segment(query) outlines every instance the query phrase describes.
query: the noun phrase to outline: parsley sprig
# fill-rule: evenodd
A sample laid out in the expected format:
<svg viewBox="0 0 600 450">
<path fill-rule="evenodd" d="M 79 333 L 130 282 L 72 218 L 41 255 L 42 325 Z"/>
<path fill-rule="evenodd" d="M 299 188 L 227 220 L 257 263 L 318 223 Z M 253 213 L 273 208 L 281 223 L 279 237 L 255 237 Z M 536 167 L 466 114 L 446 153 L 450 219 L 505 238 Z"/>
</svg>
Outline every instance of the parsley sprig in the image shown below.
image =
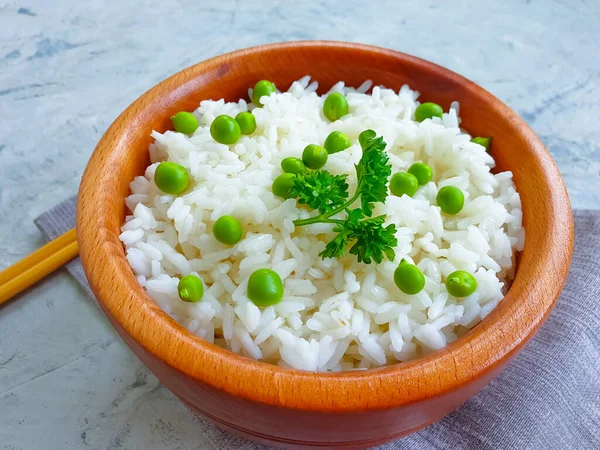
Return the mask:
<svg viewBox="0 0 600 450">
<path fill-rule="evenodd" d="M 385 256 L 392 261 L 395 256 L 394 249 L 397 245 L 396 230 L 394 223 L 384 227 L 385 216 L 371 217 L 376 203 L 384 203 L 388 194 L 387 184 L 391 173 L 391 166 L 388 162 L 388 157 L 385 151 L 386 144 L 381 137 L 376 138 L 373 130 L 367 130 L 358 137 L 364 154 L 356 166 L 357 186 L 355 193 L 349 198 L 347 175 L 334 175 L 326 170 L 310 171 L 295 177 L 291 194 L 298 202 L 318 211 L 319 215 L 306 219 L 299 219 L 293 222 L 297 227 L 317 223 L 335 223 L 333 230 L 337 234 L 320 254 L 324 258 L 334 258 L 344 256 L 348 245 L 353 244 L 348 253 L 355 255 L 359 262 L 369 263 L 373 260 L 380 264 Z M 346 212 L 346 219 L 331 219 L 340 212 Z M 360 198 L 360 207 L 351 210 L 351 206 Z"/>
</svg>

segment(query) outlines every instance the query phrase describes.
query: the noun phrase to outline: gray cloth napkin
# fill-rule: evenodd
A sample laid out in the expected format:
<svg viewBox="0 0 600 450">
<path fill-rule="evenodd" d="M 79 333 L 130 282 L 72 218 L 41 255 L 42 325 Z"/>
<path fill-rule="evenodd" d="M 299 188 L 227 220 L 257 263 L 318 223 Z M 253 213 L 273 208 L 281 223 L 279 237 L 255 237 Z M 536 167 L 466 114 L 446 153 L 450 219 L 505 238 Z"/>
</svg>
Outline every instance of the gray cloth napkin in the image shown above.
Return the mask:
<svg viewBox="0 0 600 450">
<path fill-rule="evenodd" d="M 568 279 L 562 294 L 549 318 L 533 339 L 510 366 L 481 392 L 445 418 L 421 431 L 394 442 L 378 447 L 379 450 L 416 449 L 600 449 L 600 262 L 600 211 L 575 211 L 575 249 Z M 48 240 L 53 239 L 74 226 L 75 199 L 69 199 L 36 219 L 35 223 Z M 264 450 L 266 447 L 235 437 L 204 420 L 198 419 L 198 427 L 216 449 Z M 67 265 L 68 270 L 93 298 L 78 258 Z"/>
</svg>

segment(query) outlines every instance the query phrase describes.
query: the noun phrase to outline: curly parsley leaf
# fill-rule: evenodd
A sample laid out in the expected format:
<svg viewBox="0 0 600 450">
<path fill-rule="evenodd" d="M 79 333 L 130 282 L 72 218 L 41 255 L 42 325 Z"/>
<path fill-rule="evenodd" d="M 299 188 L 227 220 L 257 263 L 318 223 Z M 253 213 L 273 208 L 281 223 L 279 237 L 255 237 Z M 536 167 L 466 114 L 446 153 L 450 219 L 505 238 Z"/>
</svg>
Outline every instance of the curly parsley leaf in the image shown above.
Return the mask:
<svg viewBox="0 0 600 450">
<path fill-rule="evenodd" d="M 314 210 L 318 210 L 320 214 L 325 214 L 330 212 L 344 204 L 348 197 L 348 185 L 346 181 L 348 176 L 346 174 L 340 175 L 334 175 L 325 170 L 317 170 L 298 174 L 295 178 L 290 194 L 297 199 L 298 203 L 307 205 Z"/>
<path fill-rule="evenodd" d="M 356 240 L 349 253 L 356 255 L 359 262 L 363 262 L 369 264 L 373 260 L 377 263 L 381 263 L 385 254 L 388 259 L 393 260 L 395 256 L 394 248 L 397 246 L 397 240 L 395 236 L 397 230 L 394 224 L 383 227 L 385 216 L 379 216 L 362 220 L 351 226 L 351 231 L 348 236 L 348 240 Z"/>
<path fill-rule="evenodd" d="M 355 165 L 357 175 L 358 189 L 361 199 L 361 207 L 365 215 L 370 217 L 374 208 L 374 203 L 385 202 L 388 195 L 387 183 L 391 174 L 391 165 L 387 154 L 385 151 L 386 144 L 382 137 L 369 139 L 365 142 L 363 148 L 363 155 L 359 163 Z"/>
<path fill-rule="evenodd" d="M 338 233 L 331 241 L 327 243 L 325 248 L 319 255 L 323 258 L 336 258 L 341 257 L 345 255 L 345 249 L 348 243 L 348 236 L 349 230 L 345 229 L 343 225 L 336 225 L 333 229 L 334 232 Z"/>
<path fill-rule="evenodd" d="M 326 246 L 326 248 L 319 254 L 324 258 L 330 258 L 341 257 L 345 255 L 345 249 L 349 241 L 350 236 L 354 227 L 357 227 L 359 222 L 364 216 L 360 208 L 355 210 L 349 211 L 346 219 L 341 223 L 336 224 L 333 229 L 334 232 L 338 233 Z"/>
<path fill-rule="evenodd" d="M 350 254 L 356 255 L 359 262 L 363 262 L 369 265 L 373 259 L 377 263 L 381 263 L 385 256 L 392 261 L 395 257 L 395 253 L 394 249 L 397 245 L 397 240 L 395 236 L 397 230 L 394 224 L 383 227 L 385 216 L 380 216 L 372 218 L 365 218 L 364 213 L 360 207 L 349 212 L 348 217 L 341 223 L 336 225 L 333 230 L 337 234 L 334 239 L 327 244 L 325 249 L 320 255 L 323 257 L 339 257 L 344 256 L 346 247 L 350 242 L 355 241 L 350 250 Z"/>
</svg>

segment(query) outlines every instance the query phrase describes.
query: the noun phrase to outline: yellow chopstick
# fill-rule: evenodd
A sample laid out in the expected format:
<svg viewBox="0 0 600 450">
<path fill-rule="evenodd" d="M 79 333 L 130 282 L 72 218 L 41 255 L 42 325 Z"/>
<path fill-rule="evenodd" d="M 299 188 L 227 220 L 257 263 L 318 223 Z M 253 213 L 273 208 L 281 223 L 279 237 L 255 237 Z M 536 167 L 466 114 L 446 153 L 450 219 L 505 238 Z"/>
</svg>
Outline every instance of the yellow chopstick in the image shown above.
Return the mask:
<svg viewBox="0 0 600 450">
<path fill-rule="evenodd" d="M 76 229 L 72 229 L 37 250 L 0 273 L 0 286 L 48 257 L 58 249 L 62 248 L 76 240 Z"/>
<path fill-rule="evenodd" d="M 39 249 L 15 264 L 0 272 L 0 305 L 62 266 L 77 256 L 78 252 L 75 229 L 72 229 Z"/>
</svg>

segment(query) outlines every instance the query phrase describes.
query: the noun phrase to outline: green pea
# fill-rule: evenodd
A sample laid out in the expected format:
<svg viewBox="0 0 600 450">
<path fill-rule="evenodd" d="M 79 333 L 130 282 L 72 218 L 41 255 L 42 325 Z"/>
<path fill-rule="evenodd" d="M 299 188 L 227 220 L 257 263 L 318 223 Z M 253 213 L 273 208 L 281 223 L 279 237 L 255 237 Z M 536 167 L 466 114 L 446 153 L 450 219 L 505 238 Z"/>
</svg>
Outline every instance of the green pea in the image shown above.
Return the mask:
<svg viewBox="0 0 600 450">
<path fill-rule="evenodd" d="M 295 174 L 303 173 L 307 170 L 305 164 L 301 159 L 294 157 L 287 157 L 282 160 L 281 163 L 282 170 L 286 173 Z"/>
<path fill-rule="evenodd" d="M 430 119 L 434 117 L 438 117 L 441 118 L 443 114 L 443 110 L 441 106 L 437 104 L 429 102 L 420 104 L 415 111 L 415 121 L 421 122 L 426 119 Z"/>
<path fill-rule="evenodd" d="M 191 134 L 198 128 L 199 124 L 197 119 L 192 113 L 181 111 L 170 118 L 176 131 L 186 134 Z"/>
<path fill-rule="evenodd" d="M 477 144 L 483 146 L 489 153 L 491 145 L 492 137 L 475 137 L 470 141 Z"/>
<path fill-rule="evenodd" d="M 242 134 L 247 135 L 251 135 L 255 131 L 257 127 L 255 118 L 253 114 L 249 112 L 240 112 L 235 118 L 235 120 L 238 124 L 240 128 Z"/>
<path fill-rule="evenodd" d="M 411 264 L 404 259 L 403 259 L 397 268 L 394 273 L 394 282 L 400 290 L 406 294 L 413 295 L 419 293 L 424 288 L 425 282 L 424 276 L 420 269 L 415 265 Z"/>
<path fill-rule="evenodd" d="M 256 306 L 269 306 L 277 304 L 283 299 L 284 291 L 283 283 L 279 275 L 274 270 L 264 268 L 257 270 L 250 275 L 247 288 L 247 296 Z"/>
<path fill-rule="evenodd" d="M 443 186 L 438 192 L 436 197 L 436 201 L 438 205 L 444 213 L 451 215 L 455 215 L 461 211 L 464 205 L 464 195 L 462 191 L 458 188 L 453 186 Z"/>
<path fill-rule="evenodd" d="M 259 100 L 264 96 L 269 96 L 276 91 L 275 85 L 271 82 L 267 80 L 262 80 L 257 82 L 253 89 L 252 94 L 252 102 L 258 107 L 263 107 Z"/>
<path fill-rule="evenodd" d="M 396 172 L 391 178 L 389 183 L 389 187 L 392 194 L 396 196 L 409 195 L 407 196 L 412 197 L 416 192 L 418 188 L 419 183 L 417 178 L 412 174 L 405 172 Z"/>
<path fill-rule="evenodd" d="M 418 162 L 413 164 L 412 164 L 408 170 L 408 172 L 416 177 L 419 185 L 424 185 L 431 181 L 432 177 L 432 171 L 431 167 L 426 164 L 422 162 Z"/>
<path fill-rule="evenodd" d="M 326 117 L 332 122 L 336 121 L 348 113 L 348 103 L 344 95 L 336 92 L 329 95 L 326 99 L 323 106 L 323 112 Z"/>
<path fill-rule="evenodd" d="M 233 217 L 228 215 L 225 215 L 216 220 L 213 226 L 213 234 L 219 242 L 232 246 L 239 242 L 241 240 L 243 233 L 242 227 L 239 221 Z"/>
<path fill-rule="evenodd" d="M 350 147 L 351 143 L 347 135 L 339 131 L 335 131 L 330 133 L 326 139 L 323 147 L 327 150 L 328 154 L 332 154 L 340 152 Z"/>
<path fill-rule="evenodd" d="M 291 190 L 294 184 L 294 179 L 296 175 L 292 173 L 284 173 L 276 178 L 273 182 L 272 187 L 272 191 L 274 195 L 282 198 L 287 199 L 291 198 Z"/>
<path fill-rule="evenodd" d="M 376 132 L 373 130 L 368 129 L 360 133 L 358 138 L 359 142 L 360 145 L 363 150 L 366 148 L 370 141 L 376 137 Z"/>
<path fill-rule="evenodd" d="M 183 301 L 188 302 L 197 302 L 201 300 L 204 293 L 204 289 L 202 281 L 197 277 L 193 275 L 189 275 L 181 278 L 178 284 L 178 292 L 179 296 Z"/>
<path fill-rule="evenodd" d="M 328 152 L 324 148 L 314 144 L 308 144 L 303 151 L 302 156 L 302 160 L 306 167 L 315 170 L 319 169 L 325 165 L 328 159 Z"/>
<path fill-rule="evenodd" d="M 213 121 L 210 128 L 210 133 L 214 140 L 222 144 L 229 145 L 235 144 L 241 138 L 241 130 L 237 121 L 228 115 L 218 115 Z"/>
<path fill-rule="evenodd" d="M 154 179 L 156 186 L 162 191 L 168 194 L 176 195 L 182 193 L 188 187 L 189 181 L 189 175 L 185 168 L 175 162 L 161 162 L 155 170 Z"/>
<path fill-rule="evenodd" d="M 466 297 L 474 293 L 477 288 L 477 282 L 474 276 L 469 272 L 461 270 L 457 270 L 448 275 L 446 282 L 446 288 L 449 294 L 455 297 Z"/>
</svg>

